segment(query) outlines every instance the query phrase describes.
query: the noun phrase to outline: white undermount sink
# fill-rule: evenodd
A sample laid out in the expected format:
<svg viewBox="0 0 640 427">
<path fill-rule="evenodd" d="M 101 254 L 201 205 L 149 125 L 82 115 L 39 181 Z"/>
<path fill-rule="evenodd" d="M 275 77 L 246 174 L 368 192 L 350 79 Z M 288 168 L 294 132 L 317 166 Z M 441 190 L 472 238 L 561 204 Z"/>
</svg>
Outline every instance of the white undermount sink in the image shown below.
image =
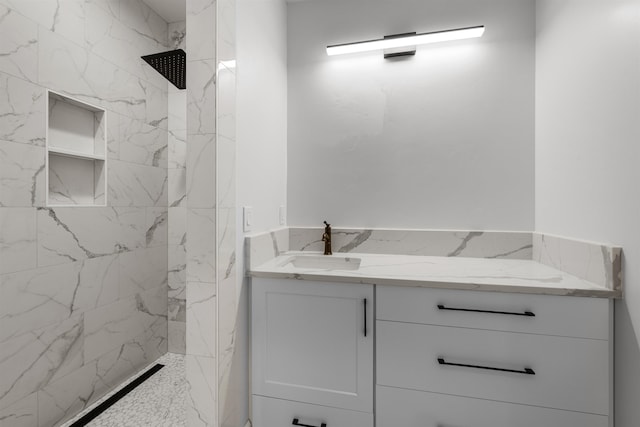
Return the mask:
<svg viewBox="0 0 640 427">
<path fill-rule="evenodd" d="M 356 270 L 360 268 L 361 259 L 359 258 L 335 256 L 331 255 L 326 256 L 322 255 L 312 256 L 314 255 L 292 255 L 279 265 L 284 266 L 291 264 L 294 268 L 329 270 Z"/>
</svg>

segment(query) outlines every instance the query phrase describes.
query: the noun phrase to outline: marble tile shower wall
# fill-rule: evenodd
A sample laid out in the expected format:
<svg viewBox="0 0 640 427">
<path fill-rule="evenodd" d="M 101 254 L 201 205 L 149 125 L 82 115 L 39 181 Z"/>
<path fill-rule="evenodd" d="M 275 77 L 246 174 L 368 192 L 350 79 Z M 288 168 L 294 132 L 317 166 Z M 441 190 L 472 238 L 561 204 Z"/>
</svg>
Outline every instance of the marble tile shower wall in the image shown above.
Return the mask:
<svg viewBox="0 0 640 427">
<path fill-rule="evenodd" d="M 168 158 L 172 159 L 171 170 L 177 169 L 179 144 L 173 144 L 177 152 L 168 153 L 167 82 L 139 59 L 140 55 L 162 51 L 167 47 L 167 24 L 139 0 L 72 0 L 60 1 L 0 0 L 0 426 L 56 426 L 95 400 L 139 368 L 154 360 L 167 351 L 167 292 L 168 196 L 173 204 L 180 198 L 168 185 Z M 108 207 L 49 208 L 45 206 L 45 107 L 47 87 L 108 110 Z"/>
<path fill-rule="evenodd" d="M 186 40 L 187 52 L 187 161 L 186 176 L 187 201 L 186 316 L 186 355 L 185 360 L 188 389 L 187 410 L 187 424 L 191 427 L 217 426 L 216 335 L 217 304 L 216 285 L 216 14 L 216 0 L 186 0 L 186 22 L 189 33 Z"/>
<path fill-rule="evenodd" d="M 236 351 L 239 308 L 242 280 L 237 273 L 236 257 L 243 252 L 237 246 L 236 159 L 236 0 L 217 0 L 217 107 L 217 160 L 218 246 L 218 260 L 219 270 L 217 276 L 218 320 L 217 328 L 218 352 L 218 421 L 220 427 L 244 426 L 248 414 L 243 413 L 244 389 L 243 385 L 246 369 L 245 360 L 240 353 Z"/>
<path fill-rule="evenodd" d="M 186 91 L 177 89 L 173 85 L 169 85 L 168 102 L 168 145 L 169 149 L 168 166 L 168 222 L 168 283 L 169 287 L 168 302 L 168 347 L 170 352 L 184 354 L 186 345 L 185 337 L 186 331 L 186 219 L 187 215 L 186 200 L 186 153 L 187 149 L 186 140 L 187 127 L 186 118 Z M 169 44 L 172 49 L 186 49 L 186 21 L 169 24 Z"/>
</svg>

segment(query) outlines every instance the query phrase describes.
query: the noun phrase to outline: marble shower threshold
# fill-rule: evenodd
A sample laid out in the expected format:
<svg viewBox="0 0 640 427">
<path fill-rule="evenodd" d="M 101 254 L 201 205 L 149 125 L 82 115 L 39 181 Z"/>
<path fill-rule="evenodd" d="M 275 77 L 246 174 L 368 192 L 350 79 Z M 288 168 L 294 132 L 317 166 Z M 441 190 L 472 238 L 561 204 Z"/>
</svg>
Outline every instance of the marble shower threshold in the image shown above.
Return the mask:
<svg viewBox="0 0 640 427">
<path fill-rule="evenodd" d="M 142 374 L 157 364 L 161 364 L 165 366 L 158 371 L 86 425 L 90 427 L 139 427 L 143 426 L 166 427 L 186 427 L 186 401 L 187 387 L 185 369 L 185 356 L 179 354 L 167 353 L 151 364 L 124 382 L 116 389 L 106 395 L 72 419 L 65 423 L 62 427 L 68 427 L 132 382 Z"/>
</svg>

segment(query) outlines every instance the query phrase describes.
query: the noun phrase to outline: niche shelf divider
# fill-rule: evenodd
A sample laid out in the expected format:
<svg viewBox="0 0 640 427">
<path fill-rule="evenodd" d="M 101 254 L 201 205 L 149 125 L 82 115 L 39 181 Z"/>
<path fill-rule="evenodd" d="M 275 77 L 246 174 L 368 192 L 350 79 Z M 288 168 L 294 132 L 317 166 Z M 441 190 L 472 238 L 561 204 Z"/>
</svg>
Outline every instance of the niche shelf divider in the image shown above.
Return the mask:
<svg viewBox="0 0 640 427">
<path fill-rule="evenodd" d="M 47 156 L 46 160 L 47 206 L 106 206 L 107 202 L 107 115 L 106 110 L 80 101 L 47 89 L 47 127 L 46 140 Z"/>
</svg>

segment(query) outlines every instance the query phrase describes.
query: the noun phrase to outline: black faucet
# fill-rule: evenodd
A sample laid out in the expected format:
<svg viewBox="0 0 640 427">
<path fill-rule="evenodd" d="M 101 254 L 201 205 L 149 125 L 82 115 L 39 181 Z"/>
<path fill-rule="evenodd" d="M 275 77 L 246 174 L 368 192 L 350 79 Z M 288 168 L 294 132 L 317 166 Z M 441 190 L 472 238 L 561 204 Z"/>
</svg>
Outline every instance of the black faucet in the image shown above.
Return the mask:
<svg viewBox="0 0 640 427">
<path fill-rule="evenodd" d="M 332 255 L 331 242 L 331 225 L 324 221 L 325 227 L 325 228 L 324 232 L 322 236 L 322 240 L 324 243 L 324 255 Z"/>
</svg>

